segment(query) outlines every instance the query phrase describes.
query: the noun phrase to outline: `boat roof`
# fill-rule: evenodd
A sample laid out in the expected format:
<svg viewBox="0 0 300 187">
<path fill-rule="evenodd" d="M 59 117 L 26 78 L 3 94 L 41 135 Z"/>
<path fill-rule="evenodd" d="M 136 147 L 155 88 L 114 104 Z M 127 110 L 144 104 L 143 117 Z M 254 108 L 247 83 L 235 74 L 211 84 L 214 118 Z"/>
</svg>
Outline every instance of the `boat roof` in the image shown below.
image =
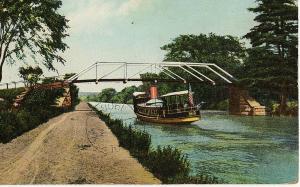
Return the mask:
<svg viewBox="0 0 300 187">
<path fill-rule="evenodd" d="M 135 96 L 141 95 L 145 95 L 147 93 L 143 92 L 135 92 L 134 91 L 133 96 L 137 97 Z"/>
<path fill-rule="evenodd" d="M 159 99 L 152 99 L 146 102 L 148 104 L 160 103 L 163 103 L 163 101 Z"/>
<path fill-rule="evenodd" d="M 187 90 L 183 91 L 173 92 L 160 96 L 161 97 L 167 97 L 177 95 L 185 95 L 189 93 L 189 91 Z"/>
</svg>

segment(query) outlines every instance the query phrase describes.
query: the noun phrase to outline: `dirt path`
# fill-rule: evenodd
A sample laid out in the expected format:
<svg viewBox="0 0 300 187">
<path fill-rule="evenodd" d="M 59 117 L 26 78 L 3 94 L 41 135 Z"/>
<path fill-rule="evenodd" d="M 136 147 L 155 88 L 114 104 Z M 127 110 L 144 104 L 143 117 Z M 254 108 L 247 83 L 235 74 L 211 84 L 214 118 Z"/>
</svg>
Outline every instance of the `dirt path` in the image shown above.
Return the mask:
<svg viewBox="0 0 300 187">
<path fill-rule="evenodd" d="M 161 182 L 158 179 L 154 178 L 152 174 L 145 170 L 135 159 L 131 157 L 128 151 L 118 146 L 118 141 L 105 124 L 99 120 L 95 113 L 90 110 L 86 103 L 80 103 L 75 112 L 66 113 L 50 120 L 46 123 L 31 131 L 15 139 L 11 142 L 7 144 L 0 144 L 0 184 L 56 184 L 79 183 L 108 184 L 156 184 Z"/>
</svg>

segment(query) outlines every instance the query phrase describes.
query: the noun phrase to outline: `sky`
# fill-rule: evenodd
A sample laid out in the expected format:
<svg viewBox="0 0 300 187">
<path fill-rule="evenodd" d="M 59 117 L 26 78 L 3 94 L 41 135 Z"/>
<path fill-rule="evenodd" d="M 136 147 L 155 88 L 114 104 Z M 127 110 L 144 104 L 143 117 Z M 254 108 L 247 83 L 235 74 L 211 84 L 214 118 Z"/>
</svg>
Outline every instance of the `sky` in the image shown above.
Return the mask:
<svg viewBox="0 0 300 187">
<path fill-rule="evenodd" d="M 69 21 L 69 37 L 64 41 L 69 45 L 69 49 L 62 55 L 67 61 L 65 65 L 56 64 L 55 66 L 60 74 L 75 72 L 79 72 L 97 61 L 109 61 L 160 62 L 163 60 L 165 52 L 159 48 L 168 43 L 181 34 L 186 34 L 215 33 L 219 35 L 230 35 L 241 37 L 247 33 L 256 24 L 253 20 L 255 15 L 247 10 L 247 8 L 256 6 L 255 0 L 62 0 L 63 4 L 60 13 L 66 16 Z M 133 84 L 124 84 L 108 83 L 96 85 L 93 83 L 79 85 L 80 91 L 85 92 L 98 92 L 107 87 L 113 87 L 118 90 Z M 17 68 L 23 65 L 21 62 L 13 66 L 7 65 L 4 66 L 4 72 L 3 82 L 7 82 L 19 80 Z M 47 76 L 58 75 L 45 69 L 43 73 Z"/>
</svg>

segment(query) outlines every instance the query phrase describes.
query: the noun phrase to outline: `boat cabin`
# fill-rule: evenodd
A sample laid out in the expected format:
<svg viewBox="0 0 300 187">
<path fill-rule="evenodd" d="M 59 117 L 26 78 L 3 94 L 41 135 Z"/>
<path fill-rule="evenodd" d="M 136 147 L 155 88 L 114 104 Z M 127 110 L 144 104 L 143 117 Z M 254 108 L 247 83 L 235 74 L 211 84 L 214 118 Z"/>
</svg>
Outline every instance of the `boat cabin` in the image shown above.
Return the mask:
<svg viewBox="0 0 300 187">
<path fill-rule="evenodd" d="M 165 103 L 165 107 L 169 110 L 179 109 L 193 107 L 193 104 L 189 102 L 189 92 L 187 89 L 186 91 L 182 91 L 169 93 L 161 96 L 160 97 L 164 102 Z"/>
<path fill-rule="evenodd" d="M 200 116 L 200 111 L 199 107 L 194 105 L 192 95 L 192 93 L 187 90 L 183 91 L 169 93 L 161 96 L 158 96 L 157 92 L 156 87 L 151 87 L 149 93 L 143 92 L 136 92 L 133 94 L 134 98 L 133 97 L 134 107 L 134 111 L 137 115 L 139 119 L 146 121 L 153 120 L 150 122 L 155 122 L 159 121 L 164 123 L 168 123 L 168 122 L 172 123 L 177 121 L 177 123 L 186 122 L 190 122 L 199 120 Z"/>
</svg>

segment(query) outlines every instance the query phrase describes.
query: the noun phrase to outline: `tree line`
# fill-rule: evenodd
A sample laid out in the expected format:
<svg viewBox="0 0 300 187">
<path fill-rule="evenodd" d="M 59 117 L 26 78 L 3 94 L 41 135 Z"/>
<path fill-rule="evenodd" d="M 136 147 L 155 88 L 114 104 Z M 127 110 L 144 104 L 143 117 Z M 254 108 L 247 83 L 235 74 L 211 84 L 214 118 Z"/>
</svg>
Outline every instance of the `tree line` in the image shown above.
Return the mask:
<svg viewBox="0 0 300 187">
<path fill-rule="evenodd" d="M 257 6 L 253 8 L 249 8 L 250 11 L 256 14 L 255 20 L 257 24 L 246 35 L 241 38 L 228 35 L 222 36 L 213 33 L 207 34 L 191 35 L 181 35 L 175 38 L 172 42 L 161 47 L 162 50 L 166 51 L 164 61 L 198 62 L 205 63 L 212 63 L 216 64 L 235 76 L 239 80 L 234 83 L 235 85 L 249 90 L 251 95 L 264 105 L 272 109 L 275 114 L 288 114 L 288 106 L 297 104 L 298 89 L 297 85 L 298 69 L 297 71 L 298 55 L 298 9 L 296 1 L 292 0 L 256 0 Z M 192 84 L 195 98 L 206 103 L 204 107 L 209 108 L 216 108 L 221 103 L 225 104 L 228 97 L 228 86 L 220 84 L 215 86 L 204 84 Z M 114 102 L 125 102 L 130 100 L 128 94 L 134 91 L 146 91 L 149 87 L 149 83 L 143 83 L 142 86 L 125 88 L 119 93 L 112 89 L 105 89 L 99 95 L 94 97 L 97 101 Z M 161 94 L 187 89 L 185 84 L 158 83 L 158 89 Z M 146 73 L 141 75 L 142 78 L 151 78 L 158 77 L 167 78 L 163 73 L 157 74 Z M 171 69 L 186 78 L 190 78 L 181 70 Z M 210 77 L 215 78 L 213 74 L 205 70 L 197 69 Z M 247 48 L 244 42 L 247 38 L 252 46 Z"/>
<path fill-rule="evenodd" d="M 278 114 L 286 114 L 290 102 L 297 102 L 298 88 L 297 89 L 298 37 L 298 9 L 296 0 L 256 0 L 256 6 L 248 9 L 256 15 L 254 19 L 257 24 L 244 36 L 240 38 L 228 35 L 220 36 L 213 33 L 208 34 L 190 35 L 181 35 L 174 39 L 172 42 L 161 47 L 162 50 L 166 51 L 164 61 L 174 61 L 210 63 L 215 63 L 235 76 L 239 81 L 234 83 L 251 91 L 250 94 L 263 104 L 270 107 L 275 106 L 279 106 L 274 110 Z M 66 63 L 61 55 L 68 47 L 64 40 L 67 36 L 68 20 L 58 12 L 62 5 L 62 0 L 43 1 L 45 0 L 28 0 L 20 1 L 2 0 L 0 6 L 0 82 L 2 79 L 2 69 L 5 63 L 13 64 L 19 61 L 34 60 L 36 63 L 38 60 L 50 70 L 55 70 L 54 63 Z M 195 93 L 195 97 L 202 101 L 206 102 L 206 107 L 214 107 L 228 98 L 227 86 L 219 85 L 215 87 L 208 85 L 192 85 Z M 159 87 L 161 93 L 185 89 L 185 85 L 165 84 L 161 84 Z M 113 99 L 117 102 L 127 100 L 127 91 L 133 88 L 123 89 L 124 94 L 119 93 L 115 94 Z M 133 89 L 146 88 L 147 84 L 143 82 L 143 85 Z M 247 47 L 243 41 L 250 41 L 251 47 Z M 144 74 L 143 76 L 166 76 L 161 74 L 156 75 Z M 180 74 L 184 73 L 176 70 Z"/>
</svg>

